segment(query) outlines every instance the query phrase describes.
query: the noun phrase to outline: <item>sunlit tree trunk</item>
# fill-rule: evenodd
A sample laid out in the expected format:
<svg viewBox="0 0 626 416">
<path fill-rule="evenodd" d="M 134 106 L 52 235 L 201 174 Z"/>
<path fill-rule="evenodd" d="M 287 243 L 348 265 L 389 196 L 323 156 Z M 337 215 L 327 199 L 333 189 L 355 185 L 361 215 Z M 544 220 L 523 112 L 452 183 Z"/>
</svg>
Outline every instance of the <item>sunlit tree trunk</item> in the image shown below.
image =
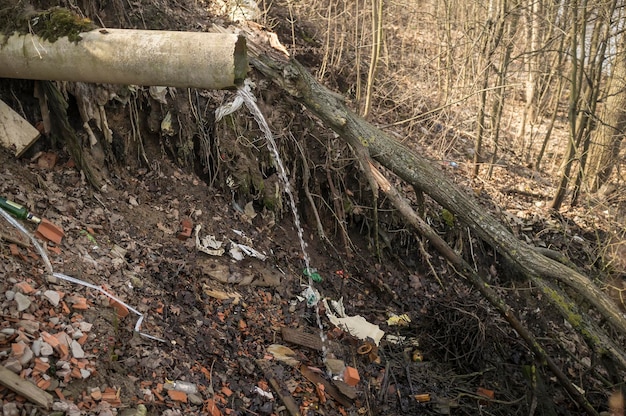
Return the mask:
<svg viewBox="0 0 626 416">
<path fill-rule="evenodd" d="M 536 103 L 539 69 L 539 61 L 541 58 L 539 42 L 540 36 L 540 18 L 539 13 L 541 2 L 537 0 L 528 0 L 526 7 L 526 36 L 529 47 L 529 53 L 526 58 L 526 66 L 527 76 L 525 84 L 525 109 L 523 113 L 518 142 L 521 143 L 522 150 L 525 151 L 526 145 L 527 125 L 533 123 L 535 118 L 537 103 Z"/>
<path fill-rule="evenodd" d="M 507 37 L 505 49 L 498 72 L 497 82 L 492 110 L 492 120 L 491 124 L 493 132 L 493 137 L 494 147 L 488 171 L 488 177 L 491 178 L 493 171 L 493 167 L 496 162 L 498 156 L 500 132 L 502 121 L 503 110 L 505 101 L 508 78 L 509 67 L 518 25 L 519 17 L 517 13 L 513 12 L 507 24 Z M 509 14 L 509 10 L 505 10 L 503 14 Z"/>
<path fill-rule="evenodd" d="M 479 98 L 476 121 L 476 136 L 473 159 L 473 172 L 474 177 L 478 174 L 480 165 L 483 160 L 482 154 L 483 150 L 483 143 L 485 132 L 485 121 L 487 109 L 487 92 L 489 85 L 490 76 L 493 70 L 494 63 L 492 59 L 501 40 L 504 30 L 506 13 L 505 15 L 507 0 L 500 0 L 497 4 L 492 0 L 489 5 L 488 18 L 482 36 L 483 36 L 479 62 L 479 69 L 482 71 L 481 78 Z"/>
<path fill-rule="evenodd" d="M 618 159 L 620 148 L 626 129 L 626 37 L 622 32 L 620 36 L 612 67 L 612 72 L 609 83 L 606 103 L 600 115 L 600 123 L 589 148 L 589 159 L 586 171 L 587 182 L 591 191 L 595 191 L 607 181 Z"/>
<path fill-rule="evenodd" d="M 592 134 L 596 127 L 597 111 L 598 102 L 604 88 L 602 85 L 603 69 L 606 58 L 606 48 L 609 41 L 611 29 L 610 22 L 615 10 L 616 0 L 602 4 L 598 11 L 598 17 L 594 22 L 594 29 L 589 44 L 589 57 L 587 67 L 587 77 L 591 85 L 588 89 L 587 99 L 585 103 L 585 121 L 582 145 L 579 167 L 573 189 L 571 206 L 577 205 L 580 194 L 587 163 Z"/>
<path fill-rule="evenodd" d="M 582 87 L 583 72 L 585 59 L 585 52 L 584 43 L 586 31 L 586 19 L 579 18 L 579 11 L 583 11 L 581 18 L 586 15 L 585 11 L 587 0 L 583 0 L 581 5 L 577 0 L 572 0 L 569 6 L 572 16 L 570 29 L 572 58 L 571 62 L 570 81 L 570 89 L 568 110 L 569 136 L 567 150 L 562 163 L 562 170 L 555 194 L 550 204 L 550 208 L 556 210 L 560 209 L 565 197 L 570 179 L 571 170 L 576 156 L 577 143 L 579 139 L 578 122 L 577 124 Z"/>
</svg>

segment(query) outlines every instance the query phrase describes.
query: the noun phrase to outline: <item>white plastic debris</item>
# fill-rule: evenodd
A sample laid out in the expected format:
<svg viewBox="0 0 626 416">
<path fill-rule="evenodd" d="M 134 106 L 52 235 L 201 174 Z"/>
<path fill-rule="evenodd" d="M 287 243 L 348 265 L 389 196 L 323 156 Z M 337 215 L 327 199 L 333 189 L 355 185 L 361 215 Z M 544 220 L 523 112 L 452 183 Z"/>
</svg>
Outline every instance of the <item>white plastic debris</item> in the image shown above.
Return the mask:
<svg viewBox="0 0 626 416">
<path fill-rule="evenodd" d="M 326 313 L 328 318 L 333 324 L 354 336 L 362 340 L 371 339 L 377 346 L 385 333 L 376 325 L 370 323 L 363 317 L 359 315 L 355 316 L 343 316 L 334 314 L 333 310 L 339 314 L 339 311 L 343 311 L 343 307 L 342 302 L 338 302 L 340 307 L 334 307 L 332 310 L 325 298 L 323 301 L 326 309 Z"/>
<path fill-rule="evenodd" d="M 255 390 L 260 396 L 273 400 L 274 398 L 273 394 L 264 390 L 257 386 L 256 385 Z"/>
<path fill-rule="evenodd" d="M 222 256 L 226 250 L 223 247 L 223 242 L 217 240 L 215 236 L 211 235 L 207 235 L 200 238 L 199 234 L 201 227 L 200 223 L 195 228 L 196 249 L 207 254 L 214 256 Z"/>
<path fill-rule="evenodd" d="M 229 251 L 230 255 L 236 260 L 240 260 L 246 255 L 251 257 L 255 257 L 263 261 L 265 261 L 267 257 L 262 253 L 258 251 L 253 248 L 246 245 L 236 243 L 231 240 L 231 247 Z"/>
<path fill-rule="evenodd" d="M 237 111 L 244 103 L 244 101 L 240 94 L 236 94 L 233 100 L 229 103 L 223 105 L 219 107 L 215 110 L 215 122 L 219 121 L 224 117 Z M 243 89 L 248 92 L 251 92 L 251 86 L 254 86 L 254 83 L 253 83 L 247 79 L 244 82 Z"/>
<path fill-rule="evenodd" d="M 319 301 L 321 297 L 318 291 L 314 289 L 310 286 L 307 286 L 303 292 L 301 293 L 301 297 L 299 297 L 299 300 L 304 301 L 304 299 L 307 303 L 307 307 L 312 307 L 316 305 Z"/>
</svg>

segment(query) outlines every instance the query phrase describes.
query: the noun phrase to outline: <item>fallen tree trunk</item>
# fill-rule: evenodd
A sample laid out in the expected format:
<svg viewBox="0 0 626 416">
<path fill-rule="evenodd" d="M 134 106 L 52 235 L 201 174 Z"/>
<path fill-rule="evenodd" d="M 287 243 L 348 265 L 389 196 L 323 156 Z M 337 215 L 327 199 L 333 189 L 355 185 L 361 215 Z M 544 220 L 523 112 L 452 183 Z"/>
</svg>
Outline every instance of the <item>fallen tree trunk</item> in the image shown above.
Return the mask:
<svg viewBox="0 0 626 416">
<path fill-rule="evenodd" d="M 489 244 L 513 263 L 520 272 L 532 279 L 541 277 L 555 279 L 567 285 L 579 293 L 602 314 L 604 318 L 622 334 L 626 336 L 626 320 L 613 301 L 585 276 L 539 253 L 530 246 L 514 237 L 505 227 L 472 197 L 463 191 L 427 160 L 349 110 L 339 96 L 318 83 L 309 72 L 293 59 L 281 62 L 266 55 L 260 55 L 250 59 L 254 66 L 279 84 L 338 134 L 350 143 L 359 143 L 368 150 L 369 155 L 404 180 L 421 190 L 451 212 L 463 223 L 472 228 L 480 238 Z"/>
<path fill-rule="evenodd" d="M 407 182 L 430 196 L 441 205 L 453 213 L 459 221 L 468 226 L 482 239 L 510 261 L 518 271 L 533 281 L 577 332 L 581 333 L 597 353 L 613 354 L 617 364 L 623 366 L 626 362 L 624 350 L 619 342 L 611 342 L 611 348 L 604 350 L 601 343 L 612 341 L 611 337 L 595 324 L 594 320 L 572 302 L 563 302 L 562 296 L 545 284 L 544 280 L 555 280 L 571 288 L 587 301 L 622 336 L 626 336 L 626 320 L 613 301 L 584 275 L 543 255 L 530 246 L 514 237 L 504 226 L 471 196 L 463 191 L 427 160 L 360 117 L 346 107 L 342 97 L 319 84 L 310 73 L 295 60 L 288 57 L 284 51 L 271 43 L 272 35 L 255 29 L 251 30 L 245 29 L 252 65 L 294 97 L 351 145 L 365 148 L 368 155 Z"/>
<path fill-rule="evenodd" d="M 48 40 L 33 34 L 14 34 L 10 36 L 0 35 L 0 77 L 26 79 L 100 83 L 151 86 L 192 87 L 207 89 L 220 89 L 233 88 L 245 79 L 248 69 L 245 38 L 233 34 L 113 29 L 102 29 L 82 33 L 76 38 L 61 37 L 55 40 Z"/>
</svg>

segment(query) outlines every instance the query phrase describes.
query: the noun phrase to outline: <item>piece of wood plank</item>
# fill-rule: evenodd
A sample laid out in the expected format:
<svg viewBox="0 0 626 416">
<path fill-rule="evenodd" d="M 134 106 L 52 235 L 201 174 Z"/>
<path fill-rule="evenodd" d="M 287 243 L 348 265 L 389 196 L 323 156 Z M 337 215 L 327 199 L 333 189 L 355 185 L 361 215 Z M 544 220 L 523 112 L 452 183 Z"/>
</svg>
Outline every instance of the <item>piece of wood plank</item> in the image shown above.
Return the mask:
<svg viewBox="0 0 626 416">
<path fill-rule="evenodd" d="M 4 367 L 0 365 L 0 383 L 4 386 L 37 405 L 49 410 L 53 402 L 53 396 L 41 389 L 31 382 L 20 377 Z"/>
<path fill-rule="evenodd" d="M 0 145 L 8 149 L 15 151 L 15 155 L 19 157 L 39 138 L 40 132 L 5 103 L 0 100 Z"/>
<path fill-rule="evenodd" d="M 319 333 L 315 334 L 304 332 L 296 329 L 283 327 L 281 330 L 283 339 L 284 341 L 319 351 L 322 351 L 324 346 Z M 344 348 L 339 344 L 332 341 L 327 341 L 325 346 L 334 352 L 341 352 Z"/>
<path fill-rule="evenodd" d="M 320 384 L 324 385 L 324 391 L 327 393 L 335 400 L 344 407 L 349 408 L 353 406 L 353 402 L 347 397 L 335 386 L 315 372 L 310 369 L 305 365 L 301 365 L 300 368 L 301 374 L 315 385 Z"/>
<path fill-rule="evenodd" d="M 292 416 L 301 416 L 299 408 L 286 386 L 276 377 L 274 375 L 274 371 L 270 363 L 259 358 L 256 362 L 257 366 L 263 371 L 265 378 L 267 378 L 270 384 Z"/>
</svg>

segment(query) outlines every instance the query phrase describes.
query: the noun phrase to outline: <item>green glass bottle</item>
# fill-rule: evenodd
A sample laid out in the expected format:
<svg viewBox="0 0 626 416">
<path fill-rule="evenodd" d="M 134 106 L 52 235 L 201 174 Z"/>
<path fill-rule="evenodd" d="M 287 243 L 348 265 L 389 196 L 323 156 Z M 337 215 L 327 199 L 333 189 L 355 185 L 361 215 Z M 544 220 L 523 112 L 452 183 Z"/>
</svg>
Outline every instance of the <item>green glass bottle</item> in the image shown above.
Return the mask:
<svg viewBox="0 0 626 416">
<path fill-rule="evenodd" d="M 0 197 L 0 207 L 14 216 L 19 219 L 26 220 L 36 223 L 40 223 L 41 219 L 37 217 L 28 211 L 28 209 L 21 205 L 6 199 L 7 198 Z"/>
</svg>

